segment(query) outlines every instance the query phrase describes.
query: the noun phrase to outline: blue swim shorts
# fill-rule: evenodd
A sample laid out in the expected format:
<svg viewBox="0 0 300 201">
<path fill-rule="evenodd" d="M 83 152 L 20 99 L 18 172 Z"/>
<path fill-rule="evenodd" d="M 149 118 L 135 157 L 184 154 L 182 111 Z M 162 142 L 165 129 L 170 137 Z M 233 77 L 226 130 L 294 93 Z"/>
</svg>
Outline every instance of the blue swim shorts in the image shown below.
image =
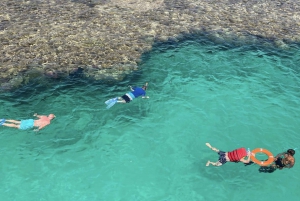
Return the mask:
<svg viewBox="0 0 300 201">
<path fill-rule="evenodd" d="M 18 129 L 24 130 L 29 129 L 34 127 L 34 120 L 32 119 L 28 119 L 26 120 L 21 120 L 20 128 Z"/>
<path fill-rule="evenodd" d="M 227 154 L 223 151 L 219 151 L 218 153 L 219 157 L 219 161 L 222 165 L 226 163 L 227 162 L 225 154 Z"/>
</svg>

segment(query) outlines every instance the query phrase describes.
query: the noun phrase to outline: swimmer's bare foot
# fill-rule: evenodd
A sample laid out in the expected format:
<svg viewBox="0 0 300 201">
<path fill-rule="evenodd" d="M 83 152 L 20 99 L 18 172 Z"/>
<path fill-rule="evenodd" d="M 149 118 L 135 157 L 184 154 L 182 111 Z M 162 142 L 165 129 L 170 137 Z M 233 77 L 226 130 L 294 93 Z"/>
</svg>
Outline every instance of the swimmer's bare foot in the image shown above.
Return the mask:
<svg viewBox="0 0 300 201">
<path fill-rule="evenodd" d="M 211 148 L 213 147 L 209 144 L 211 143 L 206 143 L 206 147 L 207 145 L 210 149 Z"/>
<path fill-rule="evenodd" d="M 209 161 L 207 161 L 206 166 L 209 166 L 211 162 Z"/>
</svg>

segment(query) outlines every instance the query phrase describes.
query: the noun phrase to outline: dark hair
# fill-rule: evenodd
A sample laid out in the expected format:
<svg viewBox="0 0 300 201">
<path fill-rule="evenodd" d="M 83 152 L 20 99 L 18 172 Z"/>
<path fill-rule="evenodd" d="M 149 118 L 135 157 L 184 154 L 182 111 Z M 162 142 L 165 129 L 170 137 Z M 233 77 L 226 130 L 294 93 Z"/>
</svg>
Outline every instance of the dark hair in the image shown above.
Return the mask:
<svg viewBox="0 0 300 201">
<path fill-rule="evenodd" d="M 295 154 L 295 150 L 292 149 L 288 149 L 287 152 L 289 155 L 293 156 Z"/>
<path fill-rule="evenodd" d="M 145 85 L 141 87 L 145 90 L 147 90 L 147 86 Z"/>
</svg>

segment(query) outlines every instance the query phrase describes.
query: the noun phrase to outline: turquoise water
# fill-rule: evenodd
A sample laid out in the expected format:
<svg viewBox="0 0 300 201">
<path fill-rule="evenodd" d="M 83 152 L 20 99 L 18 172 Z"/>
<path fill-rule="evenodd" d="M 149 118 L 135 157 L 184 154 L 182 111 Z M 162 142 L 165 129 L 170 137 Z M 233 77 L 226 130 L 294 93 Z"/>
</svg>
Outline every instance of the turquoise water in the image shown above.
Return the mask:
<svg viewBox="0 0 300 201">
<path fill-rule="evenodd" d="M 1 166 L 0 187 L 1 200 L 61 200 L 146 201 L 175 201 L 222 200 L 226 201 L 255 200 L 295 200 L 299 198 L 299 155 L 298 150 L 300 139 L 299 100 L 300 96 L 299 51 L 298 46 L 285 50 L 255 45 L 234 46 L 214 43 L 207 39 L 182 41 L 178 44 L 167 44 L 159 45 L 150 52 L 144 55 L 140 70 L 118 84 L 109 84 L 79 79 L 64 80 L 57 83 L 50 81 L 45 85 L 32 84 L 14 92 L 1 94 L 0 116 L 4 118 L 23 119 L 30 118 L 34 112 L 41 114 L 54 113 L 57 117 L 49 126 L 37 133 L 32 131 L 20 131 L 12 128 L 0 127 Z M 296 148 L 296 164 L 292 169 L 279 171 L 272 173 L 259 173 L 257 165 L 246 166 L 242 164 L 228 163 L 222 167 L 205 167 L 206 160 L 217 161 L 217 155 L 205 146 L 206 141 L 226 152 L 242 146 L 253 149 L 259 147 L 265 148 L 276 154 L 290 148 Z M 107 99 L 124 94 L 128 90 L 127 85 L 141 85 L 146 81 L 150 83 L 147 93 L 151 99 L 137 99 L 129 104 L 117 104 L 107 111 L 104 103 Z"/>
</svg>

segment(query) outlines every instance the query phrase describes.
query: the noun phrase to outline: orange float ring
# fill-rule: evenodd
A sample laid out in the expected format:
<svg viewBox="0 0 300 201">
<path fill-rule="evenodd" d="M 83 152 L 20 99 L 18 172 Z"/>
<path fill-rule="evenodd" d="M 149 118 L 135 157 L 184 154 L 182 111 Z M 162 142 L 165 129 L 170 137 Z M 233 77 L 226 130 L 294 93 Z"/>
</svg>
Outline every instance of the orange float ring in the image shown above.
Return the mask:
<svg viewBox="0 0 300 201">
<path fill-rule="evenodd" d="M 273 154 L 269 151 L 265 149 L 261 148 L 257 148 L 251 151 L 251 155 L 250 157 L 253 162 L 261 166 L 267 166 L 271 164 L 274 160 L 274 158 Z M 258 153 L 263 153 L 267 155 L 268 156 L 268 160 L 266 161 L 261 161 L 255 158 L 255 154 Z"/>
</svg>

